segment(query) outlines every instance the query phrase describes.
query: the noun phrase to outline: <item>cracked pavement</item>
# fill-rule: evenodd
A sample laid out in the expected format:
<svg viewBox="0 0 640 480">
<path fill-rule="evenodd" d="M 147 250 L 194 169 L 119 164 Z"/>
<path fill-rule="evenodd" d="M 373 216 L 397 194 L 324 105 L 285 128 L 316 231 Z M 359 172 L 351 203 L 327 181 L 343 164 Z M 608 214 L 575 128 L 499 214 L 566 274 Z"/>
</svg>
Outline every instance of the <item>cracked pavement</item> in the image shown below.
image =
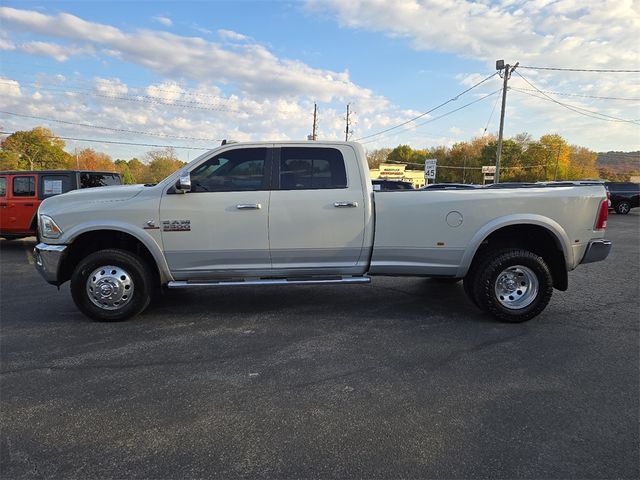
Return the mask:
<svg viewBox="0 0 640 480">
<path fill-rule="evenodd" d="M 82 316 L 73 305 L 67 284 L 58 291 L 44 282 L 29 262 L 30 241 L 0 242 L 0 477 L 5 478 L 398 478 L 638 478 L 640 474 L 640 300 L 640 208 L 625 216 L 611 214 L 607 235 L 615 244 L 607 261 L 581 266 L 570 275 L 568 292 L 555 291 L 549 307 L 538 317 L 520 326 L 497 323 L 467 302 L 461 285 L 443 285 L 420 278 L 375 278 L 371 286 L 338 286 L 246 287 L 171 291 L 141 316 L 127 323 L 97 324 Z"/>
</svg>

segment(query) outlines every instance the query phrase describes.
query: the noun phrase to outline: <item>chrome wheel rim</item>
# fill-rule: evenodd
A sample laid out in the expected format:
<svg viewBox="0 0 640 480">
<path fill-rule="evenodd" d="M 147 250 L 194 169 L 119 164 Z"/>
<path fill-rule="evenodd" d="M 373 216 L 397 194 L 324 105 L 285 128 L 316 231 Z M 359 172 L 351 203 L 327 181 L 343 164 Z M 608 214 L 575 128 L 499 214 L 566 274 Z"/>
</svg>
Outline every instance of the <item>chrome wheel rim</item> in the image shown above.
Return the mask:
<svg viewBox="0 0 640 480">
<path fill-rule="evenodd" d="M 621 213 L 626 213 L 630 210 L 629 206 L 625 203 L 621 203 L 623 204 L 620 204 L 618 209 L 620 212 Z"/>
<path fill-rule="evenodd" d="M 516 265 L 507 268 L 500 273 L 496 279 L 494 287 L 496 298 L 499 304 L 506 308 L 513 310 L 517 310 L 525 308 L 533 302 L 537 295 L 539 290 L 539 282 L 536 275 L 530 268 L 520 265 Z"/>
<path fill-rule="evenodd" d="M 130 302 L 134 292 L 134 283 L 129 273 L 121 267 L 110 265 L 105 265 L 94 270 L 89 276 L 86 283 L 86 292 L 89 298 L 94 305 L 102 309 L 111 311 L 121 309 Z"/>
</svg>

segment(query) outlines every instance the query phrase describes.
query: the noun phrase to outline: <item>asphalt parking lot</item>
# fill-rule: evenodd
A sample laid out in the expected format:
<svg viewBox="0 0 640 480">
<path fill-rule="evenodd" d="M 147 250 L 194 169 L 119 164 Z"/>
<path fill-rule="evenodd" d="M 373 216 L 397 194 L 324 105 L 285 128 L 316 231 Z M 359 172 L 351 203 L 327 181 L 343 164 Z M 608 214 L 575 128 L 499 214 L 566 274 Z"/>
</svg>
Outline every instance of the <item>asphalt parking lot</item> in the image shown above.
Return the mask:
<svg viewBox="0 0 640 480">
<path fill-rule="evenodd" d="M 30 263 L 31 241 L 0 242 L 0 356 L 0 477 L 5 478 L 189 478 L 201 477 L 318 478 L 638 478 L 640 474 L 640 299 L 640 208 L 625 216 L 611 215 L 607 235 L 615 244 L 608 261 L 582 266 L 570 274 L 570 291 L 556 293 L 544 314 L 523 325 L 500 324 L 478 312 L 466 299 L 460 285 L 441 285 L 425 279 L 378 278 L 371 286 L 312 286 L 192 290 L 171 293 L 135 320 L 116 324 L 95 323 L 82 316 L 73 305 L 67 284 L 58 291 L 44 282 Z"/>
</svg>

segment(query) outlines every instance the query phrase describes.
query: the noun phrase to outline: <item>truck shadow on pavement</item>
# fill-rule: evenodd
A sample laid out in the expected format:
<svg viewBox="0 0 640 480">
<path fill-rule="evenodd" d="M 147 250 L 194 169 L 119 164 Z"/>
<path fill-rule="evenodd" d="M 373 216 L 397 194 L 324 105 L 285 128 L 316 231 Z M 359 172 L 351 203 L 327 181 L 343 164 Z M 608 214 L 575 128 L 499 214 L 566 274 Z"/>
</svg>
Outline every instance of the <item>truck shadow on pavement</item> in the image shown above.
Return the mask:
<svg viewBox="0 0 640 480">
<path fill-rule="evenodd" d="M 404 320 L 424 322 L 440 322 L 444 320 L 454 322 L 497 322 L 471 304 L 465 296 L 461 283 L 447 285 L 420 278 L 384 278 L 374 280 L 371 285 L 353 286 L 326 286 L 216 287 L 169 290 L 158 296 L 143 315 L 156 318 L 193 316 L 200 319 L 204 318 L 275 315 L 280 317 L 289 316 L 302 320 L 306 318 L 331 319 L 350 321 L 383 320 Z"/>
</svg>

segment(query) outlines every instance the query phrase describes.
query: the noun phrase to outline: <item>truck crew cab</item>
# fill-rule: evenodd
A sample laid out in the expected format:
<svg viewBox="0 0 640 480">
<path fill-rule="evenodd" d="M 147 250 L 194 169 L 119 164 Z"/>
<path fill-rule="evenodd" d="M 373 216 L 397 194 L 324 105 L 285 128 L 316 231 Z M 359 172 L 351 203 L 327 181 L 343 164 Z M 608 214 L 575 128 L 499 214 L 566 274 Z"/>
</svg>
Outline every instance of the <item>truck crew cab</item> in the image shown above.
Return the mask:
<svg viewBox="0 0 640 480">
<path fill-rule="evenodd" d="M 38 211 L 42 241 L 35 249 L 36 266 L 47 281 L 57 286 L 71 279 L 71 293 L 78 308 L 92 318 L 105 321 L 123 320 L 139 313 L 150 303 L 152 290 L 160 285 L 175 288 L 211 286 L 349 283 L 368 283 L 375 275 L 437 277 L 453 281 L 464 279 L 464 290 L 475 305 L 504 321 L 521 322 L 537 316 L 548 305 L 553 289 L 567 290 L 569 272 L 580 264 L 601 260 L 607 257 L 612 243 L 603 238 L 609 209 L 603 184 L 535 184 L 515 188 L 373 191 L 363 146 L 353 142 L 313 142 L 271 142 L 226 144 L 198 158 L 156 185 L 111 187 L 75 192 L 45 200 Z"/>
</svg>

